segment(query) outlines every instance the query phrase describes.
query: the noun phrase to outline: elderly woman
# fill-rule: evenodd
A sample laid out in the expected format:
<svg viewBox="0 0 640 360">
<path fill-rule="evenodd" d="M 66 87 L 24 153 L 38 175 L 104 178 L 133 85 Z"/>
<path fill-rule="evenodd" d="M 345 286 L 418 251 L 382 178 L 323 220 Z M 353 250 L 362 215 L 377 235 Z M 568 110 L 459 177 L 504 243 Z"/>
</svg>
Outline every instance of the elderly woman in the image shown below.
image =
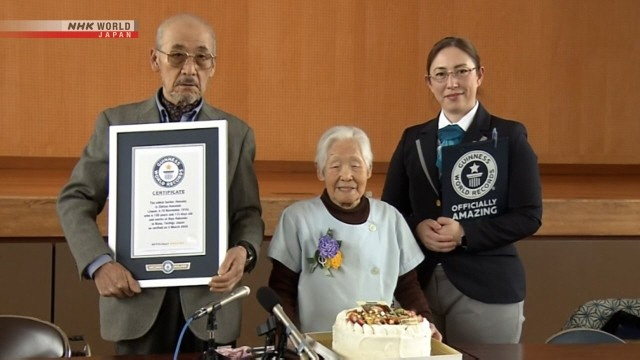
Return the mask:
<svg viewBox="0 0 640 360">
<path fill-rule="evenodd" d="M 281 297 L 283 307 L 289 316 L 298 322 L 303 332 L 330 331 L 336 315 L 342 310 L 356 306 L 358 301 L 385 301 L 391 304 L 395 296 L 401 306 L 429 318 L 431 314 L 428 304 L 420 288 L 414 268 L 423 261 L 424 257 L 402 215 L 390 205 L 364 196 L 368 179 L 372 173 L 372 153 L 369 138 L 360 128 L 346 126 L 336 126 L 326 131 L 319 140 L 315 160 L 318 179 L 326 184 L 321 196 L 295 203 L 284 210 L 272 238 L 268 253 L 274 265 L 268 283 Z M 441 338 L 438 332 L 434 330 L 434 337 Z"/>
</svg>

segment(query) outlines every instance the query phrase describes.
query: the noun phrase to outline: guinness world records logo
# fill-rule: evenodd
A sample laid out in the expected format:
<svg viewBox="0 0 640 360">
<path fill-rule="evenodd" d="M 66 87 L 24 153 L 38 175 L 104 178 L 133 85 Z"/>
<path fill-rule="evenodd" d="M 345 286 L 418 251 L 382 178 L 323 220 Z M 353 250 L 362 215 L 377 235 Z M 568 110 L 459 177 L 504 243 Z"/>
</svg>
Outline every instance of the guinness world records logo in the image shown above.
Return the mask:
<svg viewBox="0 0 640 360">
<path fill-rule="evenodd" d="M 172 155 L 161 157 L 155 164 L 153 170 L 153 177 L 156 183 L 163 187 L 169 188 L 178 185 L 183 180 L 185 171 L 183 162 L 177 157 Z"/>
<path fill-rule="evenodd" d="M 162 263 L 162 272 L 166 274 L 171 274 L 174 270 L 175 265 L 174 264 L 171 260 L 167 260 Z"/>
<path fill-rule="evenodd" d="M 484 196 L 493 189 L 497 179 L 498 173 L 497 163 L 492 155 L 485 151 L 479 150 L 474 150 L 466 153 L 457 160 L 453 167 L 451 178 L 452 187 L 458 195 L 466 199 L 477 199 Z"/>
</svg>

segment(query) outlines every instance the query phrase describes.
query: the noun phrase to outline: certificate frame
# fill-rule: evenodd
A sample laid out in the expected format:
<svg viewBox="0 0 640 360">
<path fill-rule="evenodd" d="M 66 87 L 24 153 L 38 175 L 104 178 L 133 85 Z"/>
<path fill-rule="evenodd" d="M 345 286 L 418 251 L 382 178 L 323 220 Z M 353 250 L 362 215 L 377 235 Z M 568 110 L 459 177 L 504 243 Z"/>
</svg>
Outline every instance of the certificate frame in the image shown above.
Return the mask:
<svg viewBox="0 0 640 360">
<path fill-rule="evenodd" d="M 142 124 L 109 126 L 109 194 L 108 243 L 116 260 L 128 269 L 143 288 L 204 285 L 217 273 L 227 251 L 227 120 L 210 120 L 191 122 Z"/>
</svg>

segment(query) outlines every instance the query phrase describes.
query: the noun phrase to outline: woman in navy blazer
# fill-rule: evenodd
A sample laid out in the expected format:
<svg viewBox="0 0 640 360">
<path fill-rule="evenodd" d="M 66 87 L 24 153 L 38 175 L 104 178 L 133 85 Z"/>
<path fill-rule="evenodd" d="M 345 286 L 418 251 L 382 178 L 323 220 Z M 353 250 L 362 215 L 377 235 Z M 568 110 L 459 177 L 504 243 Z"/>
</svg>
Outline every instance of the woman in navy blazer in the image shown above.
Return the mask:
<svg viewBox="0 0 640 360">
<path fill-rule="evenodd" d="M 450 343 L 518 343 L 521 334 L 525 293 L 525 272 L 514 243 L 535 233 L 541 225 L 542 207 L 540 180 L 536 156 L 528 141 L 525 127 L 521 123 L 492 116 L 477 100 L 476 95 L 485 74 L 475 47 L 465 38 L 447 37 L 436 43 L 428 54 L 426 83 L 443 109 L 437 117 L 425 123 L 410 127 L 405 130 L 391 160 L 381 199 L 393 205 L 404 215 L 426 256 L 418 271 L 433 312 L 436 326 Z M 455 123 L 464 131 L 460 142 L 468 143 L 490 139 L 494 132 L 508 139 L 508 185 L 505 211 L 495 216 L 457 220 L 442 216 L 440 175 L 436 165 L 439 129 Z"/>
</svg>

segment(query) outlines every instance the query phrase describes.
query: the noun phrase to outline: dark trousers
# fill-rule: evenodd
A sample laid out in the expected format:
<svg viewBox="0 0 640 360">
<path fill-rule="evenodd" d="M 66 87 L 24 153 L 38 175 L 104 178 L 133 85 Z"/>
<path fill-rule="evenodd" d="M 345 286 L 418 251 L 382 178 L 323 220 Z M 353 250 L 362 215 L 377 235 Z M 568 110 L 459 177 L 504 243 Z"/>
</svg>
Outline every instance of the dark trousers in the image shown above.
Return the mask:
<svg viewBox="0 0 640 360">
<path fill-rule="evenodd" d="M 128 340 L 116 341 L 116 354 L 121 355 L 171 354 L 174 353 L 180 335 L 186 322 L 182 313 L 179 290 L 179 287 L 168 287 L 167 291 L 160 310 L 155 322 L 148 332 L 139 338 Z M 205 351 L 208 347 L 206 341 L 200 339 L 193 334 L 189 328 L 184 333 L 180 348 L 179 353 L 197 353 Z M 223 345 L 231 345 L 235 347 L 235 342 Z M 216 347 L 222 345 L 216 343 Z"/>
</svg>

